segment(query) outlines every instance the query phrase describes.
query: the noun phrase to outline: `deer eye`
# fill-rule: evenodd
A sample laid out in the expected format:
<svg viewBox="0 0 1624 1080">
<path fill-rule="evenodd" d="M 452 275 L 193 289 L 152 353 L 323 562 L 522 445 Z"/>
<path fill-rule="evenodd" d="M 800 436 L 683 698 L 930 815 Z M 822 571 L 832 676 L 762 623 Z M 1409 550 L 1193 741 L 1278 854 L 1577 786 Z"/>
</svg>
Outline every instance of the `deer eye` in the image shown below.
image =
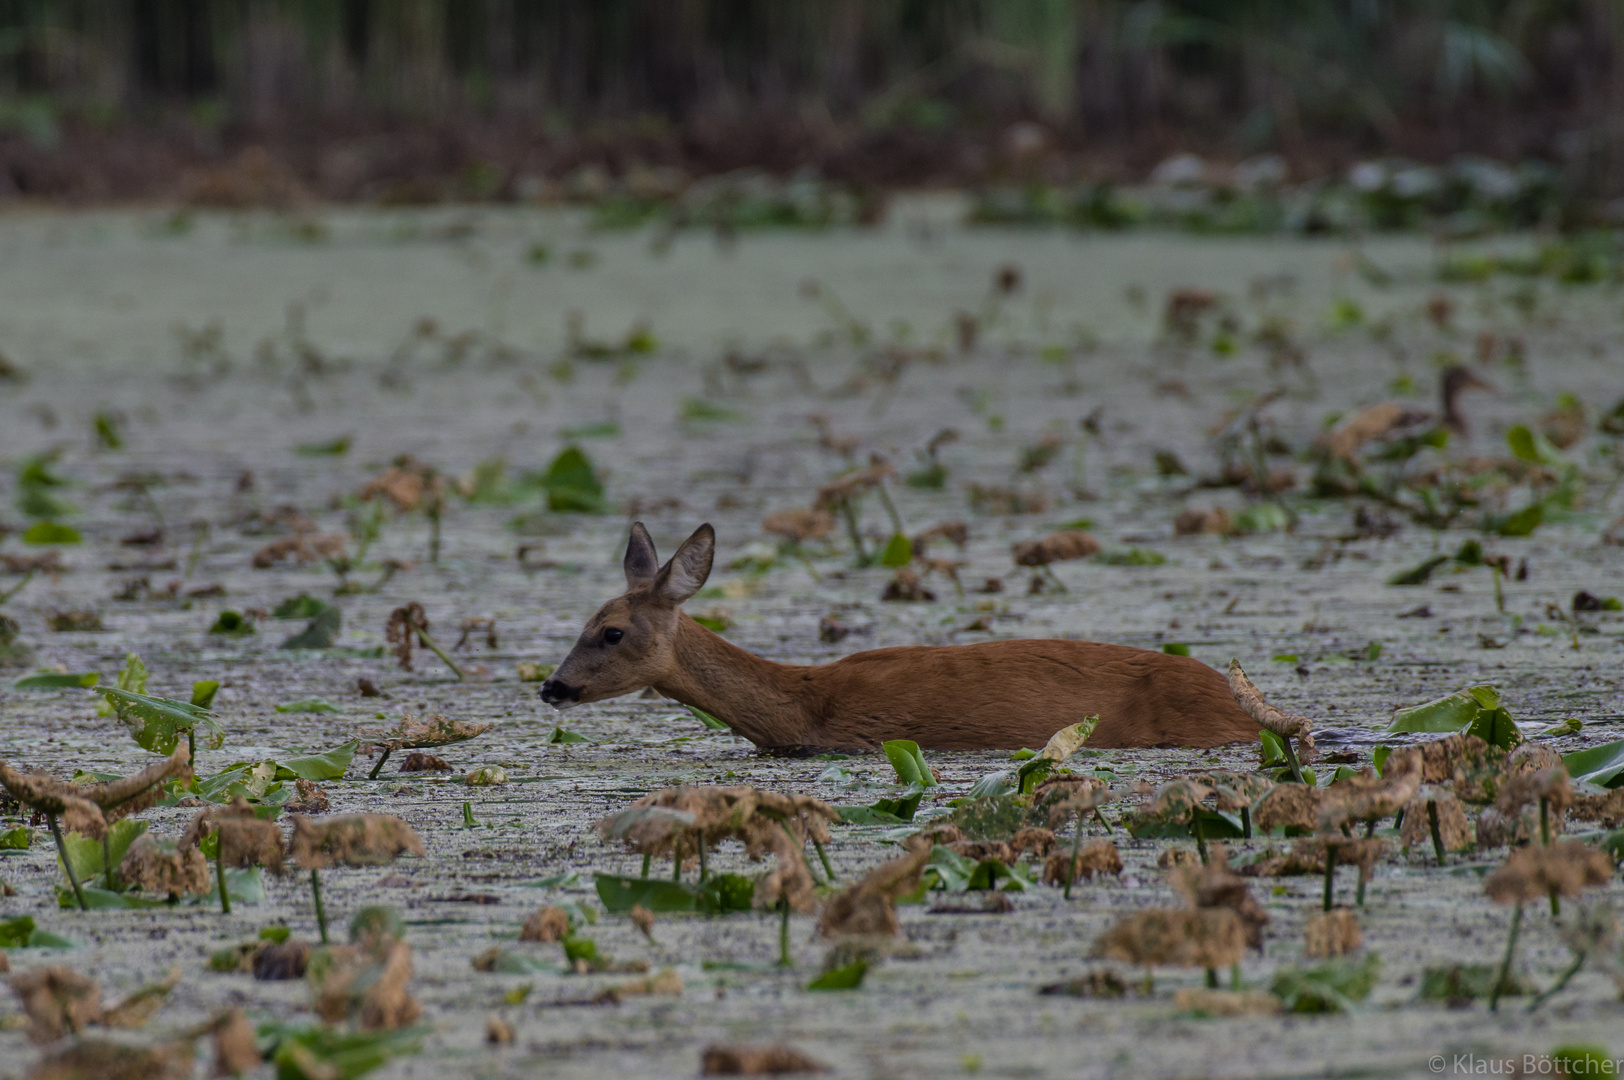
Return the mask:
<svg viewBox="0 0 1624 1080">
<path fill-rule="evenodd" d="M 612 645 L 618 643 L 623 639 L 624 633 L 621 629 L 606 629 L 603 634 L 604 643 Z"/>
</svg>

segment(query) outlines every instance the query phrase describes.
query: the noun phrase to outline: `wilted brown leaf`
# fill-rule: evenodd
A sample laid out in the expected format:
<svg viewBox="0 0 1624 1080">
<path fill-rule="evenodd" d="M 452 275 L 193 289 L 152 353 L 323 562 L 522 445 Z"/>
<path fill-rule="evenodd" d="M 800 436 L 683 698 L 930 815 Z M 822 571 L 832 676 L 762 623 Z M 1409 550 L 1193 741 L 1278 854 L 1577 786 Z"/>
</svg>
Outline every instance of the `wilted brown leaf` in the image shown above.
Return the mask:
<svg viewBox="0 0 1624 1080">
<path fill-rule="evenodd" d="M 57 966 L 45 966 L 12 976 L 8 982 L 29 1020 L 28 1038 L 36 1044 L 51 1043 L 68 1033 L 78 1033 L 101 1020 L 103 1013 L 100 989 L 93 980 L 68 968 Z"/>
<path fill-rule="evenodd" d="M 214 1079 L 247 1074 L 258 1068 L 263 1060 L 258 1048 L 255 1027 L 239 1007 L 216 1018 L 212 1025 L 214 1060 L 210 1074 Z"/>
<path fill-rule="evenodd" d="M 703 1050 L 701 1060 L 701 1075 L 777 1075 L 791 1073 L 816 1073 L 830 1071 L 827 1066 L 788 1046 L 747 1047 L 713 1044 Z"/>
<path fill-rule="evenodd" d="M 337 865 L 366 866 L 387 864 L 403 853 L 422 856 L 426 853 L 422 841 L 406 823 L 396 816 L 383 814 L 353 814 L 333 817 L 317 822 L 301 813 L 292 817 L 294 828 L 290 849 L 294 862 L 305 869 L 317 869 Z"/>
<path fill-rule="evenodd" d="M 764 532 L 784 537 L 796 543 L 827 537 L 835 531 L 837 524 L 835 517 L 826 510 L 798 508 L 771 513 L 761 522 Z"/>
<path fill-rule="evenodd" d="M 1199 867 L 1183 867 L 1175 869 L 1171 876 L 1173 886 L 1192 908 L 1203 909 L 1222 908 L 1235 912 L 1243 925 L 1247 946 L 1261 950 L 1263 943 L 1263 928 L 1269 923 L 1269 916 L 1252 894 L 1250 882 L 1229 870 L 1227 850 L 1220 845 L 1211 850 L 1207 864 Z"/>
<path fill-rule="evenodd" d="M 1331 911 L 1318 913 L 1310 918 L 1305 929 L 1305 943 L 1304 956 L 1315 959 L 1342 956 L 1362 948 L 1362 933 L 1357 917 L 1354 912 L 1346 908 L 1335 908 Z"/>
<path fill-rule="evenodd" d="M 132 887 L 143 891 L 164 894 L 172 897 L 207 894 L 213 886 L 208 861 L 195 846 L 181 847 L 163 842 L 148 834 L 143 834 L 130 845 L 118 868 L 118 875 Z"/>
<path fill-rule="evenodd" d="M 549 943 L 561 941 L 570 934 L 570 920 L 567 912 L 557 906 L 548 906 L 531 913 L 526 919 L 520 931 L 518 940 L 522 942 L 540 942 Z"/>
<path fill-rule="evenodd" d="M 912 851 L 881 864 L 852 886 L 830 897 L 825 904 L 819 920 L 819 933 L 826 937 L 841 935 L 896 935 L 900 930 L 895 911 L 895 899 L 918 887 L 919 877 L 930 857 L 931 846 L 919 843 Z"/>
<path fill-rule="evenodd" d="M 81 1039 L 49 1052 L 30 1068 L 24 1080 L 190 1080 L 194 1073 L 195 1061 L 193 1044 L 186 1040 L 149 1046 L 102 1039 Z"/>
<path fill-rule="evenodd" d="M 1514 849 L 1505 862 L 1484 880 L 1485 893 L 1498 904 L 1520 903 L 1552 896 L 1570 898 L 1578 895 L 1584 888 L 1607 884 L 1613 878 L 1613 865 L 1606 853 L 1590 848 L 1578 840 L 1557 841 L 1548 847 L 1535 845 Z"/>
<path fill-rule="evenodd" d="M 1224 968 L 1241 961 L 1246 947 L 1246 931 L 1241 919 L 1227 907 L 1199 909 L 1156 909 L 1135 913 L 1121 919 L 1096 939 L 1091 955 L 1144 965 L 1194 966 L 1208 968 Z"/>
<path fill-rule="evenodd" d="M 1079 879 L 1091 881 L 1096 874 L 1120 875 L 1123 865 L 1118 850 L 1110 840 L 1094 839 L 1080 847 L 1074 860 L 1068 845 L 1051 852 L 1044 866 L 1042 879 L 1045 883 L 1062 885 Z"/>
<path fill-rule="evenodd" d="M 1055 532 L 1037 540 L 1018 542 L 1012 546 L 1012 555 L 1016 565 L 1038 567 L 1057 562 L 1085 558 L 1097 553 L 1101 548 L 1099 541 L 1091 534 L 1083 530 L 1065 530 Z"/>
</svg>

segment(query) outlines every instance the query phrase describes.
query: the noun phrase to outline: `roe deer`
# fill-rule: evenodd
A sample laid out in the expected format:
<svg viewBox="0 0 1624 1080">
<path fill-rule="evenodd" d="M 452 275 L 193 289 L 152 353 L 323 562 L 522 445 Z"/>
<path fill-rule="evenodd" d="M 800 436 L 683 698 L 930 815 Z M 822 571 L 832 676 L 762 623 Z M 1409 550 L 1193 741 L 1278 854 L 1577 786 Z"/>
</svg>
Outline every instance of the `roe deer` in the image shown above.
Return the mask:
<svg viewBox="0 0 1624 1080">
<path fill-rule="evenodd" d="M 587 624 L 573 649 L 539 690 L 542 700 L 560 709 L 652 688 L 667 697 L 710 713 L 761 748 L 866 748 L 891 739 L 912 739 L 922 747 L 942 749 L 1006 749 L 1042 746 L 1057 730 L 1096 714 L 1101 718 L 1087 745 L 1101 748 L 1211 746 L 1259 740 L 1259 725 L 1232 697 L 1225 676 L 1195 660 L 1131 647 L 1069 640 L 1012 640 L 948 646 L 894 647 L 858 653 L 825 665 L 798 666 L 775 663 L 732 645 L 682 612 L 679 606 L 701 589 L 711 572 L 716 537 L 710 524 L 701 525 L 662 567 L 645 526 L 635 523 L 623 562 L 629 591 L 603 605 Z"/>
</svg>

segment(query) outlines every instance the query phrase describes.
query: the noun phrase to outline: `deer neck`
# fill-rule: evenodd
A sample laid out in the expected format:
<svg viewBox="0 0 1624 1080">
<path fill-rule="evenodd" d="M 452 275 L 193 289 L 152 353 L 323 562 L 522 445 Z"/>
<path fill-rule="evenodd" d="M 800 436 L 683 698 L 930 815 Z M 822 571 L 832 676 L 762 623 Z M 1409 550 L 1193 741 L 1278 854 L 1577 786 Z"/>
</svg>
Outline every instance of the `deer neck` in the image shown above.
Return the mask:
<svg viewBox="0 0 1624 1080">
<path fill-rule="evenodd" d="M 769 747 L 802 745 L 808 742 L 802 703 L 793 688 L 796 669 L 764 659 L 731 644 L 705 628 L 684 613 L 679 614 L 673 649 L 675 661 L 671 671 L 653 686 L 658 693 L 711 714 L 756 745 Z"/>
</svg>

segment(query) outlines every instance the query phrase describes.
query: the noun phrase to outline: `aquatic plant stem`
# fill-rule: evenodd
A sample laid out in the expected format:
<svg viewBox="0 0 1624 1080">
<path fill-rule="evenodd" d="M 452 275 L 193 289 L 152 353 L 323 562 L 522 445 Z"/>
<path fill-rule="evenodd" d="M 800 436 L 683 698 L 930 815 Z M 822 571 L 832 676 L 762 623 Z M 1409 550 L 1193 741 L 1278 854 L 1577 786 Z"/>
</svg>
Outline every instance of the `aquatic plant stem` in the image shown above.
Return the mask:
<svg viewBox="0 0 1624 1080">
<path fill-rule="evenodd" d="M 702 831 L 695 833 L 698 846 L 699 862 L 699 883 L 703 885 L 708 877 L 707 845 Z"/>
<path fill-rule="evenodd" d="M 814 835 L 811 840 L 831 884 L 836 881 L 836 874 L 822 842 Z"/>
<path fill-rule="evenodd" d="M 1428 800 L 1427 807 L 1430 832 L 1438 865 L 1443 867 L 1446 857 L 1445 850 L 1441 836 L 1441 831 L 1436 802 L 1435 800 Z"/>
<path fill-rule="evenodd" d="M 318 870 L 312 867 L 310 878 L 313 901 L 318 923 L 320 942 L 325 945 L 329 943 L 327 923 L 321 893 Z"/>
<path fill-rule="evenodd" d="M 1291 735 L 1279 736 L 1282 747 L 1283 753 L 1294 782 L 1299 783 L 1305 783 L 1300 763 L 1294 748 Z"/>
<path fill-rule="evenodd" d="M 870 560 L 863 543 L 857 519 L 849 498 L 840 502 L 840 511 L 847 529 L 848 537 L 852 544 L 856 555 L 857 566 L 864 567 L 870 565 Z"/>
<path fill-rule="evenodd" d="M 104 833 L 102 840 L 104 863 L 104 885 L 110 891 L 114 891 L 111 857 L 110 830 L 109 833 Z"/>
<path fill-rule="evenodd" d="M 377 761 L 369 772 L 368 779 L 376 779 L 384 764 L 388 759 L 392 752 L 392 748 L 386 746 L 382 751 Z"/>
<path fill-rule="evenodd" d="M 56 814 L 46 814 L 47 821 L 63 864 L 64 870 L 75 895 L 80 910 L 88 910 L 88 905 L 85 899 L 80 882 L 77 877 L 63 839 Z"/>
<path fill-rule="evenodd" d="M 651 855 L 646 853 L 642 856 L 641 878 L 648 879 L 651 865 Z"/>
<path fill-rule="evenodd" d="M 1328 913 L 1333 908 L 1334 878 L 1337 859 L 1337 848 L 1327 843 L 1325 850 L 1325 860 L 1323 910 Z"/>
<path fill-rule="evenodd" d="M 1523 905 L 1519 902 L 1514 909 L 1509 929 L 1505 954 L 1490 995 L 1489 1012 L 1497 1012 L 1498 1002 L 1508 980 L 1523 913 Z"/>
<path fill-rule="evenodd" d="M 901 518 L 882 480 L 876 486 L 875 490 L 891 521 L 894 534 L 905 534 L 906 530 Z"/>
<path fill-rule="evenodd" d="M 1215 968 L 1208 967 L 1205 972 L 1206 978 L 1206 986 L 1210 989 L 1218 989 L 1220 985 L 1217 972 Z"/>
<path fill-rule="evenodd" d="M 466 676 L 462 668 L 454 662 L 450 656 L 421 628 L 414 628 L 421 644 L 433 652 L 451 669 L 458 680 L 464 680 Z"/>
<path fill-rule="evenodd" d="M 1208 854 L 1205 842 L 1199 807 L 1197 807 L 1192 814 L 1191 823 L 1191 831 L 1196 841 L 1199 857 L 1203 865 L 1208 863 Z"/>
<path fill-rule="evenodd" d="M 217 878 L 221 904 L 223 914 L 231 915 L 231 907 L 225 873 L 225 867 L 223 861 L 223 839 L 216 835 L 217 845 L 215 861 Z"/>
<path fill-rule="evenodd" d="M 790 916 L 790 908 L 787 900 L 782 898 L 777 903 L 780 913 L 779 943 L 780 949 L 779 966 L 786 968 L 793 968 L 793 963 L 790 953 L 789 938 Z"/>
<path fill-rule="evenodd" d="M 1579 953 L 1571 964 L 1550 987 L 1536 996 L 1526 1009 L 1527 1014 L 1534 1012 L 1550 998 L 1565 988 L 1568 983 L 1581 969 L 1587 958 L 1587 954 Z"/>
<path fill-rule="evenodd" d="M 1244 806 L 1240 808 L 1240 814 L 1243 832 L 1243 839 L 1250 839 L 1252 836 L 1252 831 L 1249 807 Z"/>
</svg>

